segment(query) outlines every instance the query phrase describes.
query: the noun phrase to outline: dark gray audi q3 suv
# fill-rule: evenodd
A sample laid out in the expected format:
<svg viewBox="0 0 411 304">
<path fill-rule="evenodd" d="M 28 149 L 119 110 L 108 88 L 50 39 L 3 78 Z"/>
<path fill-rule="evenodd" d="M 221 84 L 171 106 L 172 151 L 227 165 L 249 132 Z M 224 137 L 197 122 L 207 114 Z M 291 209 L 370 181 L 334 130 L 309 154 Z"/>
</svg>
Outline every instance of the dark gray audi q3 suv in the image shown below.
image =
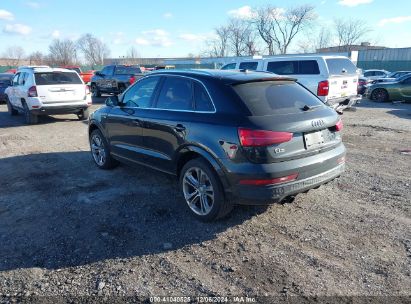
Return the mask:
<svg viewBox="0 0 411 304">
<path fill-rule="evenodd" d="M 140 79 L 121 95 L 108 98 L 105 106 L 93 113 L 89 120 L 89 137 L 92 156 L 97 166 L 103 169 L 113 168 L 120 162 L 145 165 L 178 177 L 180 189 L 186 204 L 195 216 L 202 220 L 208 221 L 227 215 L 234 204 L 264 204 L 282 201 L 332 180 L 344 171 L 346 151 L 341 139 L 342 121 L 336 112 L 322 103 L 317 97 L 294 80 L 263 72 L 207 70 L 191 70 L 183 71 L 173 70 L 152 73 Z"/>
</svg>

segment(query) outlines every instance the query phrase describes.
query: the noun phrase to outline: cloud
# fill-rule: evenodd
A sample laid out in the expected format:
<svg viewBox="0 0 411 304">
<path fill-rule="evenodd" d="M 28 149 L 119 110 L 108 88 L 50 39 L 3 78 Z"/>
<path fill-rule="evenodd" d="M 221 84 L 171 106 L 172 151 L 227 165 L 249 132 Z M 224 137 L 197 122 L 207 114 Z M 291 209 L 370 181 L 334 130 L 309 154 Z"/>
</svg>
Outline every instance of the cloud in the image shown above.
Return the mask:
<svg viewBox="0 0 411 304">
<path fill-rule="evenodd" d="M 386 24 L 390 24 L 392 23 L 397 24 L 411 21 L 411 16 L 398 16 L 400 17 L 387 18 L 380 20 L 378 24 L 381 27 L 385 26 Z"/>
<path fill-rule="evenodd" d="M 50 37 L 56 39 L 60 37 L 61 35 L 60 31 L 59 30 L 55 30 L 51 32 Z"/>
<path fill-rule="evenodd" d="M 168 19 L 172 19 L 173 18 L 173 14 L 169 12 L 167 12 L 163 14 L 163 18 Z"/>
<path fill-rule="evenodd" d="M 249 6 L 244 6 L 242 7 L 228 11 L 227 14 L 231 17 L 241 19 L 250 19 L 255 15 L 251 7 Z"/>
<path fill-rule="evenodd" d="M 15 23 L 17 24 L 8 24 L 3 28 L 3 32 L 8 34 L 23 35 L 27 35 L 31 33 L 32 32 L 32 28 L 26 25 Z"/>
<path fill-rule="evenodd" d="M 6 20 L 10 21 L 14 20 L 14 16 L 11 12 L 1 9 L 0 10 L 0 20 Z"/>
<path fill-rule="evenodd" d="M 168 32 L 162 29 L 152 29 L 154 30 L 150 30 L 144 31 L 142 32 L 143 36 L 135 38 L 135 43 L 139 45 L 147 46 L 166 47 L 173 45 L 173 43 L 170 38 Z"/>
<path fill-rule="evenodd" d="M 179 38 L 186 41 L 193 42 L 197 42 L 204 41 L 206 38 L 206 36 L 201 34 L 183 33 L 185 34 L 181 34 L 177 37 Z"/>
<path fill-rule="evenodd" d="M 111 42 L 116 45 L 120 45 L 125 44 L 127 43 L 125 35 L 123 32 L 111 32 L 110 34 L 111 38 Z"/>
<path fill-rule="evenodd" d="M 34 2 L 30 1 L 26 3 L 26 5 L 34 9 L 38 9 L 40 6 L 41 5 L 37 2 Z"/>
<path fill-rule="evenodd" d="M 373 0 L 341 0 L 337 3 L 343 6 L 354 7 L 363 4 L 369 4 L 373 2 Z"/>
</svg>

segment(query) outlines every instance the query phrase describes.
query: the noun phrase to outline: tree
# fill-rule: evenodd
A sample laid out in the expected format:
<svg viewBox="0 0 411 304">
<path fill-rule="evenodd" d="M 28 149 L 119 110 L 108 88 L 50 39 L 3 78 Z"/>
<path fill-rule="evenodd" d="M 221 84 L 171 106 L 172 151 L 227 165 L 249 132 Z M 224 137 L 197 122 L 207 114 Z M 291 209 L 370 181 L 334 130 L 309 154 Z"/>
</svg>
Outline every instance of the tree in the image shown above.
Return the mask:
<svg viewBox="0 0 411 304">
<path fill-rule="evenodd" d="M 6 64 L 9 66 L 18 66 L 23 58 L 24 58 L 25 53 L 23 48 L 19 46 L 11 46 L 6 49 L 3 54 L 4 59 L 6 59 Z"/>
<path fill-rule="evenodd" d="M 257 53 L 256 44 L 256 36 L 253 30 L 252 26 L 249 22 L 242 19 L 231 19 L 227 27 L 229 29 L 229 33 L 227 41 L 228 48 L 234 56 L 254 55 Z"/>
<path fill-rule="evenodd" d="M 30 65 L 43 65 L 45 62 L 45 57 L 41 52 L 37 51 L 32 53 L 28 57 Z"/>
<path fill-rule="evenodd" d="M 329 29 L 325 27 L 321 27 L 320 31 L 317 33 L 310 34 L 308 38 L 306 39 L 301 40 L 298 42 L 299 52 L 306 53 L 313 53 L 318 51 L 319 50 L 330 46 L 331 42 L 331 33 Z"/>
<path fill-rule="evenodd" d="M 126 55 L 126 59 L 128 64 L 139 64 L 141 56 L 136 47 L 132 46 L 131 46 L 128 51 Z"/>
<path fill-rule="evenodd" d="M 84 57 L 85 61 L 89 64 L 93 66 L 98 65 L 104 65 L 104 58 L 108 56 L 110 52 L 106 44 L 99 39 L 95 37 L 92 34 L 88 33 L 80 37 L 77 42 L 76 45 L 78 49 Z"/>
<path fill-rule="evenodd" d="M 345 46 L 349 49 L 344 49 L 344 51 L 351 51 L 352 45 L 359 44 L 360 40 L 364 38 L 366 34 L 370 32 L 370 28 L 366 25 L 364 21 L 359 19 L 337 19 L 334 21 L 335 25 L 335 30 L 338 41 L 338 45 L 340 48 L 340 50 L 343 50 L 342 47 Z"/>
<path fill-rule="evenodd" d="M 304 31 L 312 22 L 317 17 L 314 13 L 314 7 L 309 5 L 304 5 L 286 10 L 269 5 L 268 6 L 262 7 L 256 10 L 253 22 L 262 40 L 266 43 L 270 55 L 275 54 L 275 50 L 277 50 L 282 54 L 286 54 L 290 45 L 298 34 Z"/>
<path fill-rule="evenodd" d="M 228 40 L 230 32 L 230 30 L 228 26 L 221 26 L 215 29 L 215 38 L 207 41 L 206 43 L 207 43 L 205 54 L 206 56 L 215 57 L 223 57 L 227 56 L 228 50 Z"/>
<path fill-rule="evenodd" d="M 76 44 L 74 41 L 68 39 L 62 40 L 58 39 L 54 39 L 49 47 L 49 59 L 52 64 L 61 65 L 69 65 L 77 63 Z"/>
</svg>

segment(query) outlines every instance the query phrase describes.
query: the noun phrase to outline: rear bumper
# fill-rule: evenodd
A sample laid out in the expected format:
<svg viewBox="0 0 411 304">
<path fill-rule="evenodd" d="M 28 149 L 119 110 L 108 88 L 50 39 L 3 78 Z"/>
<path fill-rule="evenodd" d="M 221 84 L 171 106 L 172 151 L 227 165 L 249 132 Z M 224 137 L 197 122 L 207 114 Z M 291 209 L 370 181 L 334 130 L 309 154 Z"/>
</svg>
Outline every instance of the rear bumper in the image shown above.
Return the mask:
<svg viewBox="0 0 411 304">
<path fill-rule="evenodd" d="M 362 96 L 360 95 L 351 95 L 353 96 L 349 96 L 338 98 L 328 99 L 328 100 L 324 102 L 331 107 L 337 110 L 341 110 L 352 107 L 362 99 Z"/>
<path fill-rule="evenodd" d="M 230 186 L 226 191 L 227 197 L 240 204 L 255 205 L 260 205 L 279 202 L 286 198 L 319 186 L 341 175 L 345 168 L 345 164 L 341 160 L 345 157 L 346 151 L 345 147 L 342 143 L 331 150 L 306 157 L 277 163 L 265 164 L 254 164 L 250 163 L 242 164 L 230 164 L 228 160 L 224 164 L 226 171 L 225 175 Z M 247 185 L 240 184 L 240 180 L 259 179 L 269 179 L 287 176 L 298 173 L 297 180 L 281 184 L 263 186 Z"/>
<path fill-rule="evenodd" d="M 38 109 L 32 109 L 31 112 L 36 115 L 48 115 L 65 114 L 78 113 L 83 110 L 88 108 L 88 104 L 81 104 L 83 105 L 68 106 L 70 105 L 58 106 L 44 106 Z"/>
</svg>

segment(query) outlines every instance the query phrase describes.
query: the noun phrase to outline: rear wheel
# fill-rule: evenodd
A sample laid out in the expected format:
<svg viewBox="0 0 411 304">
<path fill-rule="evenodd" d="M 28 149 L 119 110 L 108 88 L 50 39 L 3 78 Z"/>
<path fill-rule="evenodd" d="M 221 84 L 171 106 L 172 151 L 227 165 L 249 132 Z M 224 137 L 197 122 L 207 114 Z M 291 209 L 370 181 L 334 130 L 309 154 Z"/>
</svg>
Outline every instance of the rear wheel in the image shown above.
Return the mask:
<svg viewBox="0 0 411 304">
<path fill-rule="evenodd" d="M 109 151 L 109 147 L 106 140 L 100 130 L 96 129 L 90 135 L 89 139 L 92 156 L 95 163 L 99 168 L 104 169 L 111 169 L 117 166 L 118 162 L 112 158 Z"/>
<path fill-rule="evenodd" d="M 118 89 L 118 93 L 119 95 L 123 93 L 126 89 L 127 88 L 123 85 L 119 85 Z"/>
<path fill-rule="evenodd" d="M 37 124 L 38 122 L 38 116 L 32 113 L 29 109 L 26 103 L 24 102 L 23 101 L 24 115 L 26 124 Z"/>
<path fill-rule="evenodd" d="M 222 186 L 218 177 L 213 168 L 204 159 L 199 158 L 188 161 L 183 168 L 180 175 L 180 187 L 187 205 L 194 216 L 203 221 L 211 221 L 226 216 L 232 209 L 232 203 L 225 199 Z"/>
<path fill-rule="evenodd" d="M 376 89 L 372 92 L 371 99 L 374 100 L 382 102 L 387 101 L 389 99 L 389 95 L 387 91 L 383 89 Z"/>
<path fill-rule="evenodd" d="M 91 92 L 93 97 L 101 97 L 101 93 L 97 87 L 95 83 L 91 84 Z"/>
<path fill-rule="evenodd" d="M 87 108 L 82 110 L 81 111 L 78 115 L 77 113 L 77 115 L 80 121 L 81 120 L 87 120 L 89 117 L 89 109 Z"/>
<path fill-rule="evenodd" d="M 7 96 L 6 98 L 6 102 L 9 115 L 13 116 L 18 115 L 18 111 L 15 109 L 13 107 L 8 98 Z"/>
</svg>

